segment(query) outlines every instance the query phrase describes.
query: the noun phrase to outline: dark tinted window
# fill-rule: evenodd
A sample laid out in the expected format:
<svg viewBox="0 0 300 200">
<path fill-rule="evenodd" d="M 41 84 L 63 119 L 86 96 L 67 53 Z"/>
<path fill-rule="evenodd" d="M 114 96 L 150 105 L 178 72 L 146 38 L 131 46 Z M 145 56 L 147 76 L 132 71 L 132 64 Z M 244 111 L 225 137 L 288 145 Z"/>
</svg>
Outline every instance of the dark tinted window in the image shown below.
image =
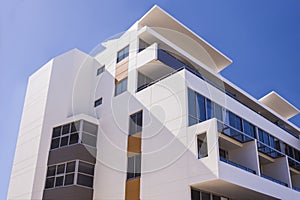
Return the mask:
<svg viewBox="0 0 300 200">
<path fill-rule="evenodd" d="M 64 177 L 62 176 L 58 176 L 60 177 L 56 177 L 55 182 L 55 186 L 57 187 L 58 186 L 62 186 L 63 185 L 63 181 Z"/>
<path fill-rule="evenodd" d="M 94 165 L 87 163 L 83 162 L 79 162 L 79 166 L 78 170 L 79 172 L 91 175 L 94 175 Z"/>
<path fill-rule="evenodd" d="M 70 124 L 67 124 L 63 126 L 62 129 L 62 134 L 68 134 L 70 131 Z"/>
<path fill-rule="evenodd" d="M 78 133 L 74 133 L 70 135 L 70 138 L 69 145 L 73 144 L 78 143 L 79 137 Z"/>
<path fill-rule="evenodd" d="M 197 107 L 198 105 L 197 109 L 198 107 L 197 111 L 198 111 L 197 115 L 199 122 L 205 121 L 206 119 L 206 113 L 205 98 L 201 95 L 197 94 Z"/>
<path fill-rule="evenodd" d="M 65 176 L 64 185 L 72 185 L 74 182 L 74 174 L 72 173 L 73 174 L 68 174 Z"/>
<path fill-rule="evenodd" d="M 71 125 L 71 132 L 79 132 L 80 126 L 80 121 L 76 121 L 78 122 L 72 122 Z"/>
<path fill-rule="evenodd" d="M 60 147 L 68 145 L 68 142 L 69 136 L 66 136 L 61 138 Z"/>
<path fill-rule="evenodd" d="M 54 186 L 54 182 L 55 178 L 53 177 L 49 178 L 48 179 L 47 177 L 46 182 L 45 188 L 53 188 Z"/>
<path fill-rule="evenodd" d="M 201 200 L 210 200 L 210 193 L 202 192 L 201 193 Z"/>
<path fill-rule="evenodd" d="M 140 111 L 134 114 L 130 115 L 129 120 L 129 135 L 134 135 L 132 134 L 138 133 L 142 131 L 142 120 L 143 122 L 142 115 L 142 111 Z"/>
<path fill-rule="evenodd" d="M 92 189 L 93 185 L 93 177 L 87 176 L 82 174 L 78 174 L 77 180 L 77 184 L 89 187 L 91 187 Z"/>
<path fill-rule="evenodd" d="M 52 137 L 56 137 L 60 136 L 61 132 L 61 127 L 55 127 L 54 129 L 53 127 L 53 132 Z"/>
<path fill-rule="evenodd" d="M 74 172 L 75 170 L 75 161 L 67 163 L 66 172 L 67 173 Z"/>
<path fill-rule="evenodd" d="M 65 164 L 60 164 L 62 165 L 58 165 L 57 168 L 57 173 L 55 174 L 61 174 L 65 172 Z"/>
<path fill-rule="evenodd" d="M 47 173 L 47 177 L 52 176 L 54 176 L 56 172 L 56 166 L 52 166 L 48 167 Z"/>
<path fill-rule="evenodd" d="M 102 98 L 97 99 L 94 103 L 94 107 L 96 107 L 102 104 Z"/>
<path fill-rule="evenodd" d="M 59 147 L 60 138 L 54 138 L 56 139 L 52 139 L 51 144 L 51 149 L 54 149 Z"/>
<path fill-rule="evenodd" d="M 191 194 L 191 199 L 194 200 L 200 200 L 200 191 L 192 189 Z"/>
</svg>

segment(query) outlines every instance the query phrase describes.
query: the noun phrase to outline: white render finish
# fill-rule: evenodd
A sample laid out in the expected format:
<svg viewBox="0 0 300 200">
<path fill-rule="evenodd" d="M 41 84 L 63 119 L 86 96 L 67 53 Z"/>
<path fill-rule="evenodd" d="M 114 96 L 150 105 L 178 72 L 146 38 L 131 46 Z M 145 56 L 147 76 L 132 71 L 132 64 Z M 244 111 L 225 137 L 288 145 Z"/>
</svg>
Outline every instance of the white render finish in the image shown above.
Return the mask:
<svg viewBox="0 0 300 200">
<path fill-rule="evenodd" d="M 143 109 L 142 148 L 140 199 L 183 200 L 191 199 L 191 188 L 197 189 L 235 200 L 246 199 L 300 199 L 300 193 L 294 189 L 300 186 L 300 171 L 289 166 L 289 162 L 287 154 L 275 159 L 259 151 L 257 128 L 263 130 L 296 149 L 300 149 L 300 139 L 293 136 L 269 120 L 206 81 L 200 78 L 187 69 L 175 70 L 163 61 L 163 52 L 167 52 L 180 61 L 187 64 L 218 83 L 231 86 L 257 105 L 263 107 L 268 113 L 289 125 L 300 135 L 300 129 L 287 120 L 287 116 L 280 116 L 280 112 L 275 112 L 232 84 L 218 73 L 232 62 L 231 60 L 157 6 L 155 6 L 118 38 L 104 42 L 105 49 L 93 57 L 75 49 L 53 59 L 30 77 L 24 105 L 23 114 L 11 177 L 8 199 L 42 199 L 45 185 L 48 155 L 51 142 L 52 128 L 62 124 L 82 119 L 98 125 L 97 152 L 95 170 L 93 199 L 124 199 L 127 174 L 127 142 L 129 126 L 129 115 Z M 218 128 L 218 120 L 214 118 L 189 126 L 188 121 L 188 88 L 193 90 L 246 120 L 256 126 L 256 137 L 251 141 L 242 143 L 224 134 Z M 115 97 L 115 79 L 117 52 L 129 45 L 127 91 Z M 207 144 L 208 156 L 198 160 L 197 137 L 205 138 Z M 255 171 L 255 174 L 220 160 L 220 148 L 227 151 L 229 160 L 236 164 Z M 137 92 L 139 72 L 155 81 Z M 150 44 L 145 50 L 139 51 L 140 39 Z M 262 177 L 262 174 L 287 184 L 286 186 Z M 96 77 L 97 69 L 105 64 L 105 71 Z M 104 99 L 100 106 L 94 108 L 94 101 L 100 98 Z"/>
</svg>

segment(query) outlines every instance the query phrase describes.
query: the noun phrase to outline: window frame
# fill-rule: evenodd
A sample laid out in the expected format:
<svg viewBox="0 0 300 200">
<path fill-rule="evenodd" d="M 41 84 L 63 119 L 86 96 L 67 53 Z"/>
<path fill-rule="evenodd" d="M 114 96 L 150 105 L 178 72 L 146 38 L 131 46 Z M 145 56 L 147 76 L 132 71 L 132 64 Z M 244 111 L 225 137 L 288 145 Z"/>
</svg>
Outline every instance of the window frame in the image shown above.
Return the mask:
<svg viewBox="0 0 300 200">
<path fill-rule="evenodd" d="M 117 58 L 116 62 L 118 63 L 120 62 L 129 56 L 129 45 L 126 46 L 117 52 Z"/>
</svg>

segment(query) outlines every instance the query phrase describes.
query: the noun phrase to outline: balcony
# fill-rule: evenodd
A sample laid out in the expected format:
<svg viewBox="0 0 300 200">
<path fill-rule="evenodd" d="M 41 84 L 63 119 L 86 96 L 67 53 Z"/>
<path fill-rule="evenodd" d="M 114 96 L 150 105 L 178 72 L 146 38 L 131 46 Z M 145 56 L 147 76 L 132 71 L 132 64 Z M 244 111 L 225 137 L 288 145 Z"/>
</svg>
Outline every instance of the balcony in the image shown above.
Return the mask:
<svg viewBox="0 0 300 200">
<path fill-rule="evenodd" d="M 220 157 L 220 161 L 224 162 L 231 165 L 239 168 L 249 172 L 253 174 L 256 174 L 256 171 L 244 166 L 231 161 L 226 159 L 222 157 Z"/>
<path fill-rule="evenodd" d="M 136 92 L 138 92 L 166 78 L 184 69 L 190 72 L 219 90 L 255 112 L 255 113 L 260 115 L 270 121 L 267 117 L 261 114 L 239 99 L 236 94 L 233 93 L 227 89 L 219 85 L 202 74 L 197 70 L 183 58 L 180 58 L 180 56 L 172 54 L 166 51 L 159 48 L 157 43 L 155 43 L 145 48 L 144 48 L 138 53 L 137 60 L 137 66 L 139 74 L 138 77 L 138 82 Z M 274 124 L 279 127 L 286 132 L 299 140 L 299 135 L 289 129 L 283 124 L 280 125 L 271 121 Z M 241 136 L 236 136 L 236 140 L 243 140 L 245 142 L 252 140 L 246 137 L 244 138 L 238 138 Z M 226 132 L 233 135 L 235 134 L 233 129 Z"/>
<path fill-rule="evenodd" d="M 239 142 L 243 143 L 251 141 L 252 141 L 255 139 L 250 136 L 228 125 L 223 123 L 223 122 L 218 121 L 218 131 L 235 140 Z"/>
<path fill-rule="evenodd" d="M 277 158 L 286 156 L 283 153 L 278 150 L 263 143 L 259 141 L 257 141 L 258 151 L 274 159 Z"/>
<path fill-rule="evenodd" d="M 262 177 L 274 182 L 284 186 L 288 187 L 288 184 L 284 182 L 271 177 L 263 174 L 261 174 L 261 178 Z"/>
</svg>

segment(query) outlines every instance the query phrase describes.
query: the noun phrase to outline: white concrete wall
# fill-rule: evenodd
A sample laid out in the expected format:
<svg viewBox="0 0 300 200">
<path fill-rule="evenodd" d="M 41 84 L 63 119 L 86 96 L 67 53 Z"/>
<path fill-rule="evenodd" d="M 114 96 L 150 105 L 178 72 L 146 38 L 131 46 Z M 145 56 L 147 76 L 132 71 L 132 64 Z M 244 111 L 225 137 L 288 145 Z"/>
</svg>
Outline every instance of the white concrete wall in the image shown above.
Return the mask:
<svg viewBox="0 0 300 200">
<path fill-rule="evenodd" d="M 259 164 L 257 147 L 256 139 L 255 141 L 251 141 L 243 144 L 243 147 L 239 148 L 229 151 L 229 160 L 230 160 L 237 163 L 256 171 L 257 174 L 259 174 Z"/>
<path fill-rule="evenodd" d="M 48 92 L 53 61 L 51 61 L 46 64 L 29 78 L 23 110 L 22 118 L 20 126 L 18 140 L 17 142 L 14 160 L 11 176 L 8 194 L 8 199 L 31 199 L 32 193 L 37 190 L 34 186 L 34 179 L 37 168 L 38 157 L 39 155 L 41 134 L 43 127 Z"/>
<path fill-rule="evenodd" d="M 286 157 L 282 157 L 275 159 L 275 162 L 273 163 L 262 165 L 261 164 L 261 169 L 262 173 L 266 175 L 281 181 L 288 184 L 290 186 L 291 186 L 291 182 L 290 177 L 289 168 L 288 164 L 287 159 Z"/>
</svg>

